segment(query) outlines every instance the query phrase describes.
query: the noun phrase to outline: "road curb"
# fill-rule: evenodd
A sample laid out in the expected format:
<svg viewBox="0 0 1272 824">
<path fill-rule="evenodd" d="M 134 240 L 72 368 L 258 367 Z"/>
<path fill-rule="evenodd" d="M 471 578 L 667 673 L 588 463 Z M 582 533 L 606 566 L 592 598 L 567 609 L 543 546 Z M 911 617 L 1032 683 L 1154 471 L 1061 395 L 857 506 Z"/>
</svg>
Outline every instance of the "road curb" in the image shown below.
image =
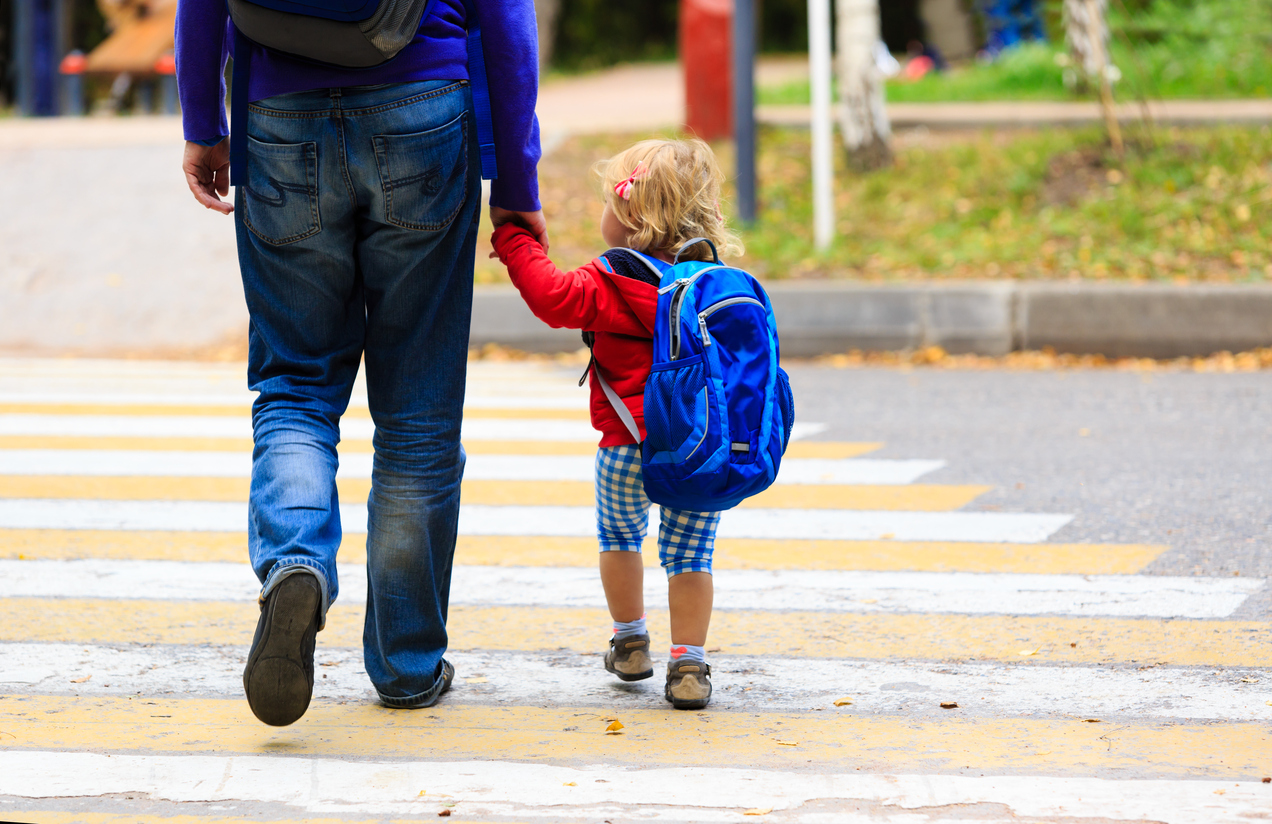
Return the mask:
<svg viewBox="0 0 1272 824">
<path fill-rule="evenodd" d="M 852 350 L 893 350 L 938 345 L 953 353 L 1000 355 L 1014 350 L 1053 347 L 1057 352 L 1163 358 L 1194 356 L 1272 346 L 1272 286 L 1197 286 L 995 282 L 905 285 L 878 285 L 826 281 L 767 283 L 777 317 L 784 355 L 804 357 Z M 471 341 L 474 346 L 495 343 L 528 351 L 548 352 L 577 350 L 581 345 L 578 331 L 552 329 L 533 317 L 512 287 L 485 286 L 476 288 Z"/>
</svg>

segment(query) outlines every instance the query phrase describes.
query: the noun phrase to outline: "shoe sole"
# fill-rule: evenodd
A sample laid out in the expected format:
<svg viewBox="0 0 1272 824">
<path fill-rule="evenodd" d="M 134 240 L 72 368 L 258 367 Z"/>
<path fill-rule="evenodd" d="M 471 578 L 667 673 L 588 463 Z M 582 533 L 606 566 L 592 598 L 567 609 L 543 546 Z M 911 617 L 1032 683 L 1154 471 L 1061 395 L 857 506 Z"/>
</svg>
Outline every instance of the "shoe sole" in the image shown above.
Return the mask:
<svg viewBox="0 0 1272 824">
<path fill-rule="evenodd" d="M 636 673 L 628 673 L 618 670 L 612 663 L 607 654 L 604 660 L 604 668 L 609 672 L 625 682 L 632 682 L 651 678 L 654 674 L 654 670 L 652 664 L 650 660 L 650 669 Z M 647 660 L 649 660 L 648 654 L 646 656 Z"/>
<path fill-rule="evenodd" d="M 631 682 L 643 680 L 650 678 L 655 674 L 652 668 L 650 670 L 633 674 L 621 672 L 607 664 L 605 669 L 616 676 L 621 680 L 625 682 Z"/>
<path fill-rule="evenodd" d="M 270 596 L 262 638 L 252 649 L 244 674 L 244 686 L 250 709 L 259 720 L 271 726 L 287 726 L 300 719 L 306 711 L 312 696 L 312 688 L 303 659 L 307 633 L 316 630 L 318 610 L 321 596 L 317 582 L 311 575 L 295 574 L 282 581 Z"/>
</svg>

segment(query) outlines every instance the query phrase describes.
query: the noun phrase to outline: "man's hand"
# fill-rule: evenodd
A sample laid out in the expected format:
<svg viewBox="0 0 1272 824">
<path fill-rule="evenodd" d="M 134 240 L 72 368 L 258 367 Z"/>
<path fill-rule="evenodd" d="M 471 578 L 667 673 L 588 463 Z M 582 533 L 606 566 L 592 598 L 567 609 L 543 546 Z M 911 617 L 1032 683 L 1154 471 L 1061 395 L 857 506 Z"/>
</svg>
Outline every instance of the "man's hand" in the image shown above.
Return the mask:
<svg viewBox="0 0 1272 824">
<path fill-rule="evenodd" d="M 493 227 L 497 230 L 502 224 L 511 223 L 520 226 L 530 232 L 545 251 L 549 248 L 549 241 L 546 221 L 542 211 L 524 212 L 507 210 L 494 206 L 490 206 L 490 216 Z"/>
<path fill-rule="evenodd" d="M 229 142 L 228 138 L 212 147 L 206 147 L 194 142 L 186 142 L 182 164 L 182 168 L 189 187 L 196 200 L 206 208 L 228 215 L 233 212 L 233 206 L 220 198 L 228 195 L 229 187 Z"/>
</svg>

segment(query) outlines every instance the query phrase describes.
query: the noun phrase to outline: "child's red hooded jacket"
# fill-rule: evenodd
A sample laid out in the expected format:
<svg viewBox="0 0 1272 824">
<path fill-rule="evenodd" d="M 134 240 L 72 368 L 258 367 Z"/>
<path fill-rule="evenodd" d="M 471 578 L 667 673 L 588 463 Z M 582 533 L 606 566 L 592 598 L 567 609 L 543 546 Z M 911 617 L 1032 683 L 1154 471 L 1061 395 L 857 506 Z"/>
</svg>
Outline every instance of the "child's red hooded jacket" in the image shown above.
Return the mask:
<svg viewBox="0 0 1272 824">
<path fill-rule="evenodd" d="M 652 272 L 618 267 L 626 273 L 621 275 L 604 256 L 570 272 L 563 271 L 555 266 L 528 230 L 506 223 L 496 230 L 491 243 L 531 311 L 540 319 L 554 328 L 573 328 L 596 333 L 593 351 L 596 361 L 590 380 L 590 409 L 592 426 L 604 434 L 599 445 L 603 447 L 634 443 L 630 433 L 611 406 L 596 377 L 596 368 L 626 404 L 644 438 L 643 393 L 652 363 L 652 342 L 659 287 Z"/>
</svg>

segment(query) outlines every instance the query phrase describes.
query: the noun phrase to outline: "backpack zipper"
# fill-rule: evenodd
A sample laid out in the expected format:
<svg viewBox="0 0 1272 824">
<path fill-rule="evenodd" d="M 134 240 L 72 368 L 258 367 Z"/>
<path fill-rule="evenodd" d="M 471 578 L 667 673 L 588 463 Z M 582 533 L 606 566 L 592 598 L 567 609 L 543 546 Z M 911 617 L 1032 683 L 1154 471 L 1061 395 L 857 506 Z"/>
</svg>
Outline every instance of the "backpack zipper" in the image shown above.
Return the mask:
<svg viewBox="0 0 1272 824">
<path fill-rule="evenodd" d="M 689 278 L 681 278 L 659 289 L 657 294 L 661 295 L 673 290 L 677 290 L 671 300 L 669 311 L 669 321 L 671 325 L 670 346 L 670 361 L 678 360 L 681 348 L 679 315 L 681 310 L 685 291 L 702 275 L 714 270 L 732 268 L 722 265 L 706 266 Z"/>
<path fill-rule="evenodd" d="M 698 317 L 700 332 L 705 347 L 712 344 L 707 325 L 707 317 L 719 310 L 733 305 L 744 304 L 753 304 L 763 307 L 762 303 L 757 299 L 749 297 L 735 297 L 720 301 L 709 306 L 699 313 Z"/>
</svg>

